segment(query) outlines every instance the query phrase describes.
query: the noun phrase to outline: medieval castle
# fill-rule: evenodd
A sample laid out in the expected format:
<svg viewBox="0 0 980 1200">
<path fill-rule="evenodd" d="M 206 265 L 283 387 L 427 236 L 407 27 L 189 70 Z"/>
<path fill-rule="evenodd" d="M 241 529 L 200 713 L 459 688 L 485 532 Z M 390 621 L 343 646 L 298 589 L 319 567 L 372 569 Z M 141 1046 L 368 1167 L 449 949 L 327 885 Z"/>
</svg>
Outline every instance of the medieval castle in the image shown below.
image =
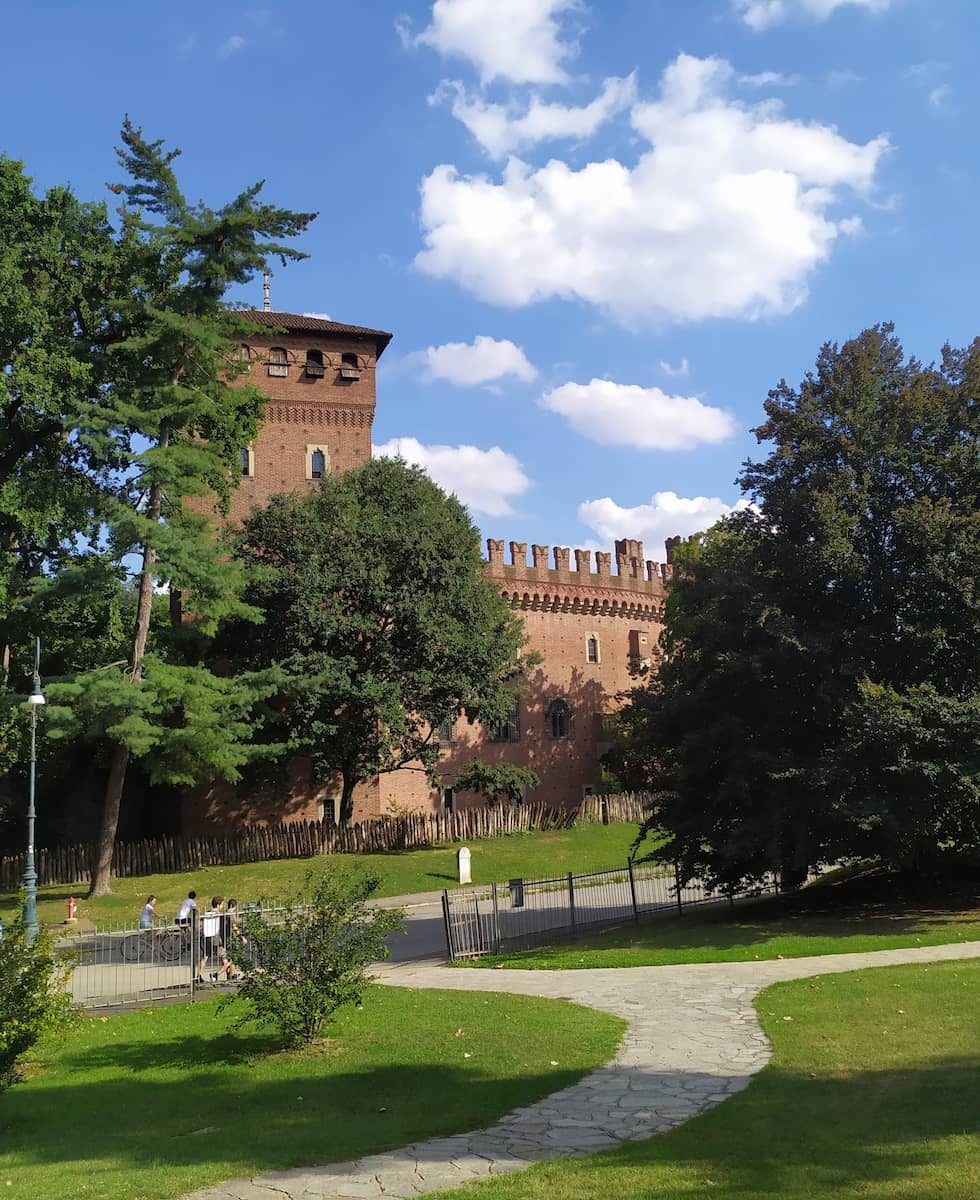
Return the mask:
<svg viewBox="0 0 980 1200">
<path fill-rule="evenodd" d="M 584 551 L 564 548 L 533 544 L 529 563 L 526 543 L 510 542 L 507 562 L 503 542 L 490 539 L 486 569 L 512 607 L 522 614 L 530 646 L 541 656 L 505 725 L 488 730 L 462 720 L 442 731 L 442 787 L 435 793 L 420 772 L 401 771 L 382 776 L 357 790 L 354 815 L 356 821 L 407 809 L 426 811 L 483 803 L 478 797 L 455 791 L 453 778 L 472 757 L 534 769 L 542 780 L 533 798 L 557 806 L 601 789 L 601 765 L 620 695 L 634 683 L 633 672 L 656 657 L 670 565 L 645 560 L 642 542 L 618 540 L 612 553 Z M 251 380 L 267 393 L 266 421 L 253 446 L 240 450 L 241 483 L 233 500 L 230 520 L 239 520 L 274 493 L 314 487 L 327 473 L 346 470 L 369 459 L 376 398 L 376 366 L 392 337 L 390 333 L 317 318 L 263 309 L 243 312 L 256 331 L 239 347 Z M 255 821 L 320 818 L 329 802 L 329 789 L 312 787 L 304 762 L 296 762 L 288 793 L 247 797 L 220 786 L 186 801 L 184 829 L 220 827 Z"/>
</svg>

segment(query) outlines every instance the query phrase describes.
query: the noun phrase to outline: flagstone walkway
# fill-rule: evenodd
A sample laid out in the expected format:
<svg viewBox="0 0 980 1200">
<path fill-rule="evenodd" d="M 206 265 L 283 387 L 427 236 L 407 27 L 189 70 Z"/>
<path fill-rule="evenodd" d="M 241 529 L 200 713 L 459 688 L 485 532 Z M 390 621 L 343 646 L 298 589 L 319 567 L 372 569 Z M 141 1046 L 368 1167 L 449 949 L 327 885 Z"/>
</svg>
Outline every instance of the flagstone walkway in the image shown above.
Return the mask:
<svg viewBox="0 0 980 1200">
<path fill-rule="evenodd" d="M 184 1200 L 351 1200 L 355 1198 L 408 1198 L 523 1168 L 541 1160 L 585 1155 L 672 1128 L 745 1087 L 770 1058 L 770 1048 L 751 1003 L 757 992 L 773 982 L 866 967 L 980 957 L 980 941 L 943 946 L 771 961 L 571 971 L 471 970 L 411 963 L 378 967 L 380 981 L 397 986 L 504 992 L 570 1000 L 624 1017 L 629 1023 L 615 1059 L 575 1084 L 508 1115 L 486 1129 L 433 1139 L 357 1160 L 232 1180 L 193 1193 Z"/>
</svg>

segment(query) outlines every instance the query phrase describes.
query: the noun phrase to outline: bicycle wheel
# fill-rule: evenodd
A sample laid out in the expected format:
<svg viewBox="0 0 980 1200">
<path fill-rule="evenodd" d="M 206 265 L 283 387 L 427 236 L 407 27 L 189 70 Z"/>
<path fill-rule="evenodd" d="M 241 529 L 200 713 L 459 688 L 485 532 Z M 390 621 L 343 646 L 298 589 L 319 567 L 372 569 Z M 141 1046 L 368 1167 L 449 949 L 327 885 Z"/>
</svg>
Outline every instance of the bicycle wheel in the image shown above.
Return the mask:
<svg viewBox="0 0 980 1200">
<path fill-rule="evenodd" d="M 123 939 L 120 948 L 122 958 L 128 962 L 137 962 L 142 960 L 146 954 L 148 948 L 145 936 L 141 933 L 133 933 Z"/>
<path fill-rule="evenodd" d="M 180 930 L 168 930 L 159 936 L 157 946 L 160 958 L 169 962 L 178 961 L 181 957 L 184 945 L 184 939 Z"/>
</svg>

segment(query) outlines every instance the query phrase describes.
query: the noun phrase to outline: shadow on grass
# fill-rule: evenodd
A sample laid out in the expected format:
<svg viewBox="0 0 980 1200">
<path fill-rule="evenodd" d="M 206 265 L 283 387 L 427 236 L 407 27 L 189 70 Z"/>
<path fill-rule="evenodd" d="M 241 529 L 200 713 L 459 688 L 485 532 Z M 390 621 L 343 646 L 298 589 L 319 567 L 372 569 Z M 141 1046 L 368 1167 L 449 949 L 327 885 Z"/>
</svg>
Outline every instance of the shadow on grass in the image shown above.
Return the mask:
<svg viewBox="0 0 980 1200">
<path fill-rule="evenodd" d="M 173 1043 L 174 1078 L 143 1078 L 140 1060 L 126 1048 L 107 1047 L 85 1063 L 107 1073 L 81 1086 L 72 1083 L 70 1071 L 55 1085 L 15 1088 L 5 1097 L 0 1126 L 0 1162 L 10 1153 L 22 1168 L 58 1163 L 70 1195 L 69 1181 L 87 1171 L 89 1161 L 124 1172 L 154 1164 L 154 1169 L 219 1162 L 227 1174 L 340 1161 L 405 1145 L 412 1141 L 479 1128 L 512 1110 L 574 1083 L 583 1073 L 559 1070 L 512 1079 L 494 1079 L 466 1070 L 420 1064 L 401 1064 L 358 1072 L 317 1073 L 308 1066 L 270 1079 L 277 1055 L 267 1062 L 260 1078 L 244 1078 L 241 1070 L 221 1070 L 229 1062 L 219 1049 L 209 1056 L 196 1038 Z M 54 1112 L 71 1113 L 71 1122 L 52 1121 Z"/>
<path fill-rule="evenodd" d="M 869 1185 L 904 1184 L 900 1195 L 922 1197 L 977 1196 L 980 1164 L 975 1137 L 980 1129 L 980 1055 L 936 1060 L 921 1068 L 859 1071 L 840 1079 L 817 1078 L 771 1066 L 745 1092 L 673 1132 L 561 1168 L 565 1195 L 639 1194 L 617 1172 L 643 1169 L 644 1195 L 716 1195 L 727 1198 L 853 1197 L 869 1189 L 874 1196 L 892 1195 Z M 532 1200 L 552 1194 L 545 1178 L 555 1178 L 553 1166 L 531 1177 L 520 1195 Z M 602 1178 L 601 1188 L 574 1190 L 574 1177 Z M 909 1182 L 921 1173 L 919 1188 Z"/>
</svg>

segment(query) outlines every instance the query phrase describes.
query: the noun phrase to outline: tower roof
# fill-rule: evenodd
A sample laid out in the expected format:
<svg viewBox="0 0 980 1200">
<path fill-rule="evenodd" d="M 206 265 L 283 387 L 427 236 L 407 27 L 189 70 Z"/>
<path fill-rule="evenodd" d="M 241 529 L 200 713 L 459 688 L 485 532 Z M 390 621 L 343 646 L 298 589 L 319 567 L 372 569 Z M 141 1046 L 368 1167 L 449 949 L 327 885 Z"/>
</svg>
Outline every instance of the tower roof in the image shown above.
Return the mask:
<svg viewBox="0 0 980 1200">
<path fill-rule="evenodd" d="M 378 359 L 392 338 L 391 333 L 374 329 L 347 324 L 312 316 L 267 310 L 243 309 L 237 314 L 261 327 L 284 329 L 288 332 L 305 332 L 328 333 L 352 336 L 372 340 L 376 345 L 376 352 Z"/>
</svg>

